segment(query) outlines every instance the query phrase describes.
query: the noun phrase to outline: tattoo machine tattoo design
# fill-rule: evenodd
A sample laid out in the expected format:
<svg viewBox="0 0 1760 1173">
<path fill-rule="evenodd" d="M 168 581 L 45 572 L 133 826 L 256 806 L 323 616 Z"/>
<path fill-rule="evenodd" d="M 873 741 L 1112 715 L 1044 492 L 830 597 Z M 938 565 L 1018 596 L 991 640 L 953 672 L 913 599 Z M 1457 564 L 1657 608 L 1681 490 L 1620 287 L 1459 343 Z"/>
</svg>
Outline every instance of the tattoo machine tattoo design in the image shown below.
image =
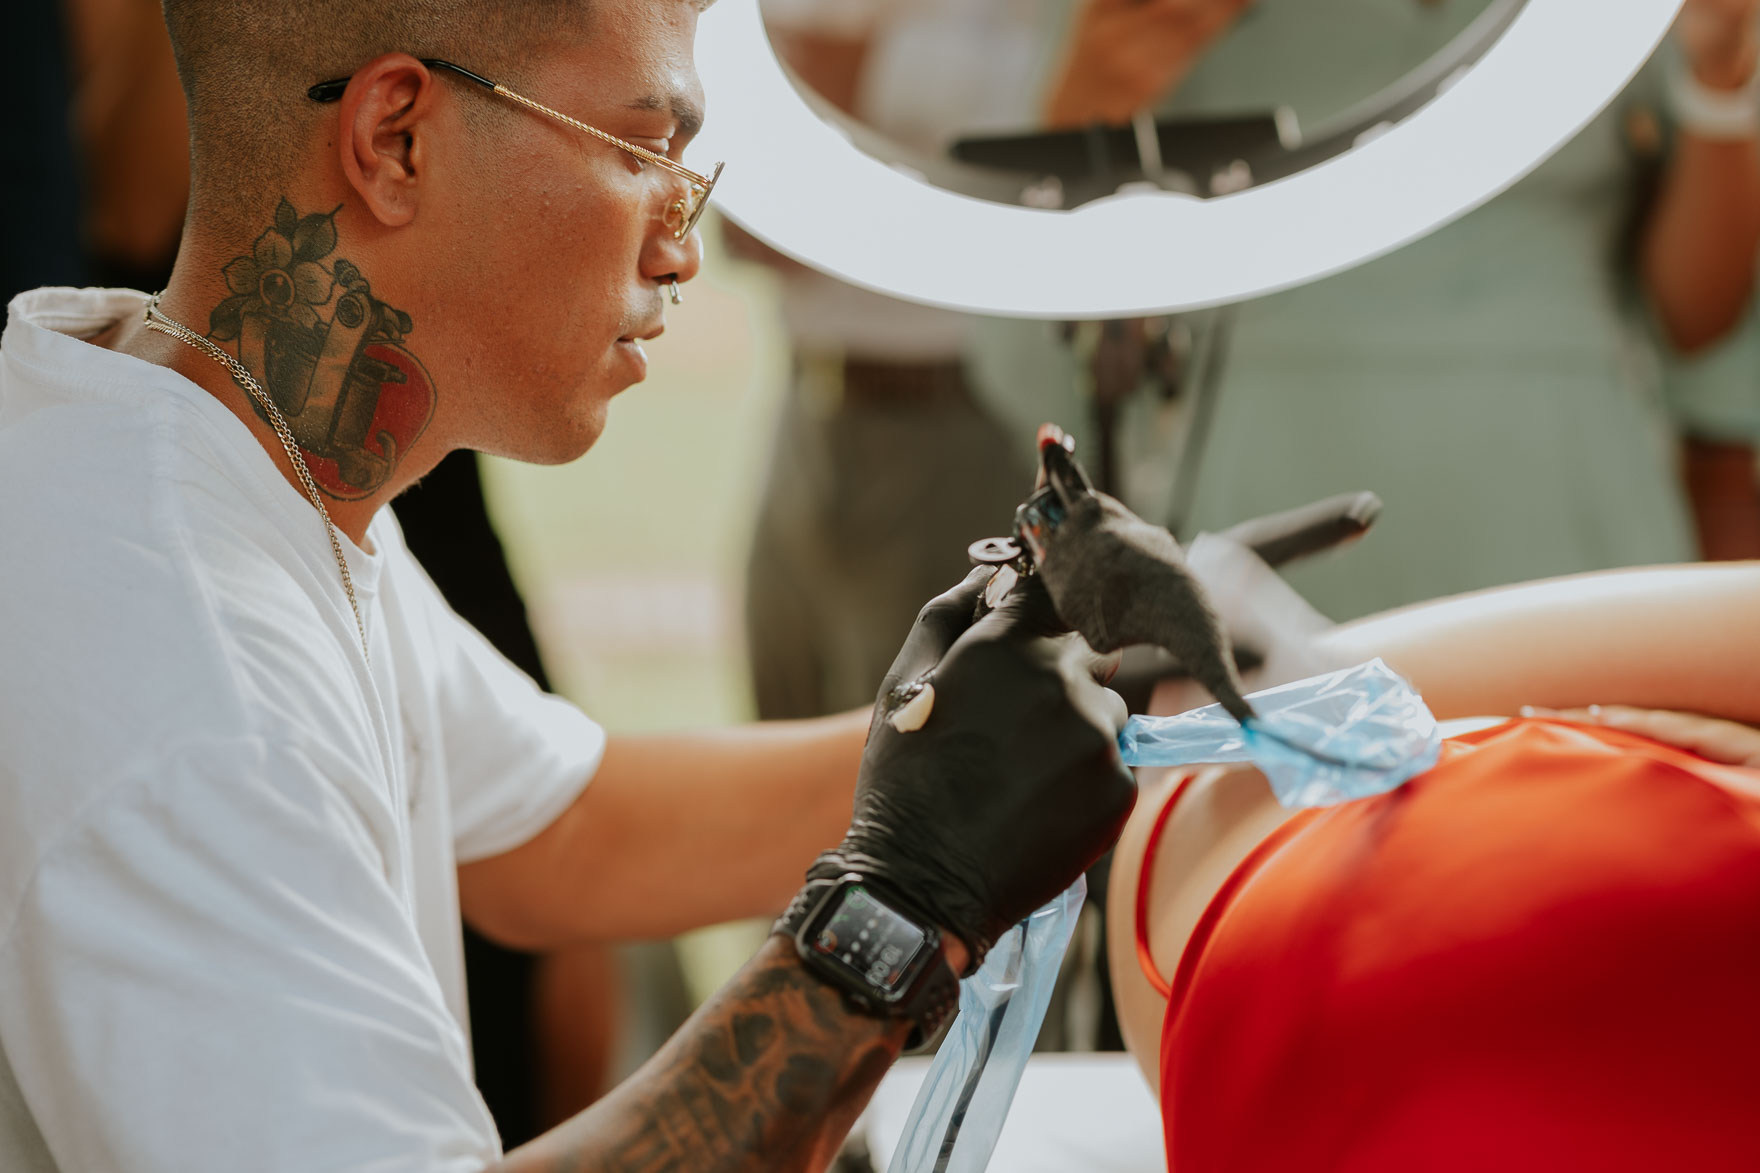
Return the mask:
<svg viewBox="0 0 1760 1173">
<path fill-rule="evenodd" d="M 237 356 L 283 411 L 318 483 L 331 496 L 350 500 L 368 496 L 386 482 L 400 457 L 425 429 L 433 414 L 434 390 L 424 366 L 401 344 L 413 326 L 409 315 L 374 296 L 367 280 L 353 263 L 339 256 L 325 265 L 337 246 L 336 211 L 300 214 L 285 197 L 278 204 L 273 224 L 256 239 L 249 254 L 237 256 L 222 269 L 230 295 L 211 312 L 208 337 L 215 342 L 236 342 Z"/>
</svg>

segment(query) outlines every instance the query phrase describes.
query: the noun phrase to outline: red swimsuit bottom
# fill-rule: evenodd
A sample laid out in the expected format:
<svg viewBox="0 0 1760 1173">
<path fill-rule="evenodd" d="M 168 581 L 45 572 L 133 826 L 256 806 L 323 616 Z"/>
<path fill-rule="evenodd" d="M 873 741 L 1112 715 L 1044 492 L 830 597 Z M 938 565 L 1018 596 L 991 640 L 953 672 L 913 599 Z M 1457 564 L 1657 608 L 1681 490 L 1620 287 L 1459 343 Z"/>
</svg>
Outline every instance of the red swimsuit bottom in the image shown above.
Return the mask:
<svg viewBox="0 0 1760 1173">
<path fill-rule="evenodd" d="M 1439 766 L 1392 793 L 1294 816 L 1238 866 L 1203 913 L 1170 984 L 1154 971 L 1144 936 L 1150 863 L 1177 791 L 1155 825 L 1139 890 L 1138 940 L 1145 971 L 1169 997 L 1160 1057 L 1162 1105 L 1171 1173 L 1276 1173 L 1460 1171 L 1760 1170 L 1760 797 L 1760 772 L 1725 767 L 1617 730 L 1520 720 L 1449 741 Z"/>
</svg>

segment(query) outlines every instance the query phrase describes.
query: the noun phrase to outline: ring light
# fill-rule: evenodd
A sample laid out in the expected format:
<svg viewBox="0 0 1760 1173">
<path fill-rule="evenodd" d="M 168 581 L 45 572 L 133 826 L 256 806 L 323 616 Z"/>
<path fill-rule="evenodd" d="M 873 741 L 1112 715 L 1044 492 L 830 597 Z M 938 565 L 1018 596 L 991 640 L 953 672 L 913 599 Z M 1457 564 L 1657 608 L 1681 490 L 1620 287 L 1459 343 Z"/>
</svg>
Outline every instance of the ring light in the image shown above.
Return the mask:
<svg viewBox="0 0 1760 1173">
<path fill-rule="evenodd" d="M 781 252 L 854 284 L 915 302 L 1004 316 L 1070 318 L 1138 316 L 1233 302 L 1311 281 L 1387 253 L 1464 214 L 1509 187 L 1579 131 L 1626 85 L 1668 30 L 1680 0 L 1529 0 L 1477 63 L 1421 108 L 1328 160 L 1266 185 L 1207 200 L 1161 191 L 1119 193 L 1066 212 L 1011 206 L 949 192 L 859 150 L 842 129 L 822 119 L 799 94 L 772 50 L 756 0 L 722 0 L 703 15 L 696 59 L 713 111 L 695 150 L 731 161 L 716 202 L 732 220 Z"/>
</svg>

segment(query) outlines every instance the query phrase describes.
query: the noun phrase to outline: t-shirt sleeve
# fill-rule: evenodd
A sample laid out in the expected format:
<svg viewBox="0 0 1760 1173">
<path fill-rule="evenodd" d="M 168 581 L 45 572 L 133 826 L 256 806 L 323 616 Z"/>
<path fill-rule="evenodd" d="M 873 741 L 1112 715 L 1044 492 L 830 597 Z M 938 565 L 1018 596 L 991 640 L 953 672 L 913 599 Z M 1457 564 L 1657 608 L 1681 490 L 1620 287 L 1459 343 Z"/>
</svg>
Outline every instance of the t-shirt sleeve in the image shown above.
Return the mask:
<svg viewBox="0 0 1760 1173">
<path fill-rule="evenodd" d="M 432 656 L 436 716 L 447 781 L 455 854 L 461 864 L 503 853 L 536 836 L 565 810 L 595 773 L 605 750 L 605 731 L 569 700 L 545 692 L 450 608 L 412 558 L 398 568 L 408 606 L 420 612 L 417 621 L 427 634 L 421 656 Z"/>
<path fill-rule="evenodd" d="M 405 866 L 377 845 L 397 842 L 389 802 L 342 762 L 315 763 L 300 750 L 246 740 L 207 743 L 146 765 L 138 776 L 111 787 L 44 855 L 0 939 L 0 1042 L 25 1102 L 59 1168 L 176 1173 L 345 1169 L 374 1173 L 474 1173 L 499 1158 L 497 1133 L 472 1081 L 468 1045 L 417 939 Z"/>
</svg>

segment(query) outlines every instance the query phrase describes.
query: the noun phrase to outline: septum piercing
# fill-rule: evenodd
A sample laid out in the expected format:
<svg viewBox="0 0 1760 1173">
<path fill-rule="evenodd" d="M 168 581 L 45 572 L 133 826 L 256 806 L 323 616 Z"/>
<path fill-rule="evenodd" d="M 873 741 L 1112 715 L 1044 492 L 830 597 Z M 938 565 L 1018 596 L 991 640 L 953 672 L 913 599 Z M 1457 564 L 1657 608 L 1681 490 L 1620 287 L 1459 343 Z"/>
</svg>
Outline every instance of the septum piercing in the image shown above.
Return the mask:
<svg viewBox="0 0 1760 1173">
<path fill-rule="evenodd" d="M 675 306 L 682 305 L 682 297 L 677 279 L 673 278 L 667 282 L 665 287 L 668 292 L 671 303 Z"/>
</svg>

